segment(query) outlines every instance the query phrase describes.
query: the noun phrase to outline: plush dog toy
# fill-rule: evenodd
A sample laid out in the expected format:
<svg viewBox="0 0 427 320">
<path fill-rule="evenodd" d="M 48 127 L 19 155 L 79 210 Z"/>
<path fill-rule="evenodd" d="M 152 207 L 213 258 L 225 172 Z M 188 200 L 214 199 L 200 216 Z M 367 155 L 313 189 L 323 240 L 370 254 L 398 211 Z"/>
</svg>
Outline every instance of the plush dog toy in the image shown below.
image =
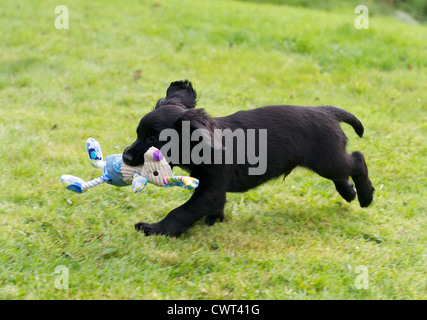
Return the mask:
<svg viewBox="0 0 427 320">
<path fill-rule="evenodd" d="M 144 154 L 144 165 L 132 166 L 126 165 L 123 161 L 122 154 L 108 155 L 104 162 L 100 145 L 94 138 L 88 138 L 86 145 L 91 164 L 95 167 L 103 169 L 102 176 L 87 182 L 78 177 L 70 175 L 62 175 L 60 179 L 67 189 L 78 193 L 82 193 L 87 189 L 105 183 L 120 187 L 123 186 L 132 185 L 133 189 L 135 193 L 140 192 L 148 182 L 160 187 L 165 187 L 178 186 L 185 189 L 190 190 L 197 188 L 199 181 L 194 178 L 186 176 L 174 176 L 171 168 L 158 148 L 152 147 Z"/>
</svg>

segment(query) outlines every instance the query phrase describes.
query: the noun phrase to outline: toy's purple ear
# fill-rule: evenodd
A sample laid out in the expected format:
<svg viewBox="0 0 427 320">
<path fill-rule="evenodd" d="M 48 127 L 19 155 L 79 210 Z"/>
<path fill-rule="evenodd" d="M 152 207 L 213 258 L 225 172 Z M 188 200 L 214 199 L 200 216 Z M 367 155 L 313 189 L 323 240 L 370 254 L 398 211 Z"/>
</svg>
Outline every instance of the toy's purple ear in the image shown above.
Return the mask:
<svg viewBox="0 0 427 320">
<path fill-rule="evenodd" d="M 157 161 L 161 161 L 163 158 L 163 156 L 160 150 L 155 150 L 157 151 L 154 151 L 153 155 L 153 159 Z"/>
</svg>

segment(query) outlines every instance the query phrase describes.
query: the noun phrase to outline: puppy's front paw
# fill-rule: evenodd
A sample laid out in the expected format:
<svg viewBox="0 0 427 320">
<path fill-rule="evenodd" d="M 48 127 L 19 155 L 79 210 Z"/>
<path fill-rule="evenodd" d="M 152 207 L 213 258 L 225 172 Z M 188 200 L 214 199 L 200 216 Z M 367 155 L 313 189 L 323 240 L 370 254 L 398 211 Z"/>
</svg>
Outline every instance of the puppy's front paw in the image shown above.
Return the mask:
<svg viewBox="0 0 427 320">
<path fill-rule="evenodd" d="M 140 222 L 136 224 L 135 225 L 135 229 L 138 231 L 144 232 L 144 233 L 146 236 L 158 234 L 162 234 L 157 225 L 157 223 L 152 224 Z"/>
<path fill-rule="evenodd" d="M 222 210 L 220 213 L 208 215 L 206 217 L 205 222 L 208 226 L 212 226 L 218 221 L 222 222 L 224 219 L 224 213 Z"/>
<path fill-rule="evenodd" d="M 136 224 L 135 225 L 135 229 L 138 231 L 144 232 L 145 236 L 156 235 L 178 236 L 180 236 L 186 230 L 166 228 L 160 222 L 156 223 L 151 223 L 153 224 L 140 222 Z"/>
</svg>

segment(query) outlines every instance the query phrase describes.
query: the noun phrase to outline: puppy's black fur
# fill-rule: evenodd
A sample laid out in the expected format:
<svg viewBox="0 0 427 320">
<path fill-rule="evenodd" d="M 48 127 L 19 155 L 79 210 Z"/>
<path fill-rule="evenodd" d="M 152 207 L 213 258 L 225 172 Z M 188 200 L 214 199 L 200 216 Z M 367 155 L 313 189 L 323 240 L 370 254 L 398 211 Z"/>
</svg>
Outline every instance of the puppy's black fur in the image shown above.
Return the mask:
<svg viewBox="0 0 427 320">
<path fill-rule="evenodd" d="M 243 164 L 239 164 L 235 161 L 231 164 L 189 164 L 176 163 L 171 165 L 177 165 L 189 170 L 191 176 L 199 179 L 200 184 L 188 201 L 170 212 L 164 219 L 157 223 L 136 223 L 135 228 L 147 234 L 180 235 L 198 220 L 205 216 L 207 225 L 212 225 L 218 220 L 224 220 L 224 207 L 226 200 L 226 192 L 241 192 L 257 186 L 272 178 L 282 175 L 286 176 L 297 166 L 305 167 L 334 182 L 336 189 L 345 200 L 349 202 L 355 199 L 356 193 L 349 179 L 350 175 L 354 181 L 360 205 L 365 208 L 372 202 L 374 188 L 368 176 L 368 171 L 363 154 L 358 151 L 348 154 L 346 150 L 347 139 L 338 122 L 345 122 L 351 125 L 361 138 L 365 129 L 360 121 L 352 114 L 342 109 L 331 106 L 306 107 L 278 105 L 238 112 L 229 116 L 214 118 L 209 117 L 203 109 L 196 109 L 196 92 L 188 80 L 171 82 L 165 98 L 159 100 L 154 110 L 143 117 L 137 128 L 137 139 L 131 146 L 125 149 L 123 156 L 124 162 L 129 165 L 138 165 L 144 162 L 144 154 L 152 145 L 160 149 L 167 141 L 159 141 L 159 134 L 163 129 L 173 128 L 180 132 L 182 121 L 189 121 L 191 130 L 202 128 L 209 130 L 213 138 L 213 129 L 248 129 L 267 129 L 267 169 L 264 175 L 248 175 L 248 169 L 251 165 L 247 161 Z"/>
</svg>

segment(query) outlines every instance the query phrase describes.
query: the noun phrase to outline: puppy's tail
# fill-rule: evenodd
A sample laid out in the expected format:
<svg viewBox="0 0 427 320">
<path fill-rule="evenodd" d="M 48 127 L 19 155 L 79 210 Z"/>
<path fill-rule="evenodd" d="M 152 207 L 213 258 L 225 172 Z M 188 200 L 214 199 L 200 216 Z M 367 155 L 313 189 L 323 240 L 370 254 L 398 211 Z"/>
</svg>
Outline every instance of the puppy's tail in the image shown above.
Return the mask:
<svg viewBox="0 0 427 320">
<path fill-rule="evenodd" d="M 333 115 L 338 122 L 344 122 L 351 125 L 352 126 L 359 137 L 363 137 L 364 129 L 363 125 L 362 124 L 359 119 L 357 119 L 354 115 L 347 111 L 333 106 L 322 106 L 321 108 L 327 113 Z"/>
</svg>

